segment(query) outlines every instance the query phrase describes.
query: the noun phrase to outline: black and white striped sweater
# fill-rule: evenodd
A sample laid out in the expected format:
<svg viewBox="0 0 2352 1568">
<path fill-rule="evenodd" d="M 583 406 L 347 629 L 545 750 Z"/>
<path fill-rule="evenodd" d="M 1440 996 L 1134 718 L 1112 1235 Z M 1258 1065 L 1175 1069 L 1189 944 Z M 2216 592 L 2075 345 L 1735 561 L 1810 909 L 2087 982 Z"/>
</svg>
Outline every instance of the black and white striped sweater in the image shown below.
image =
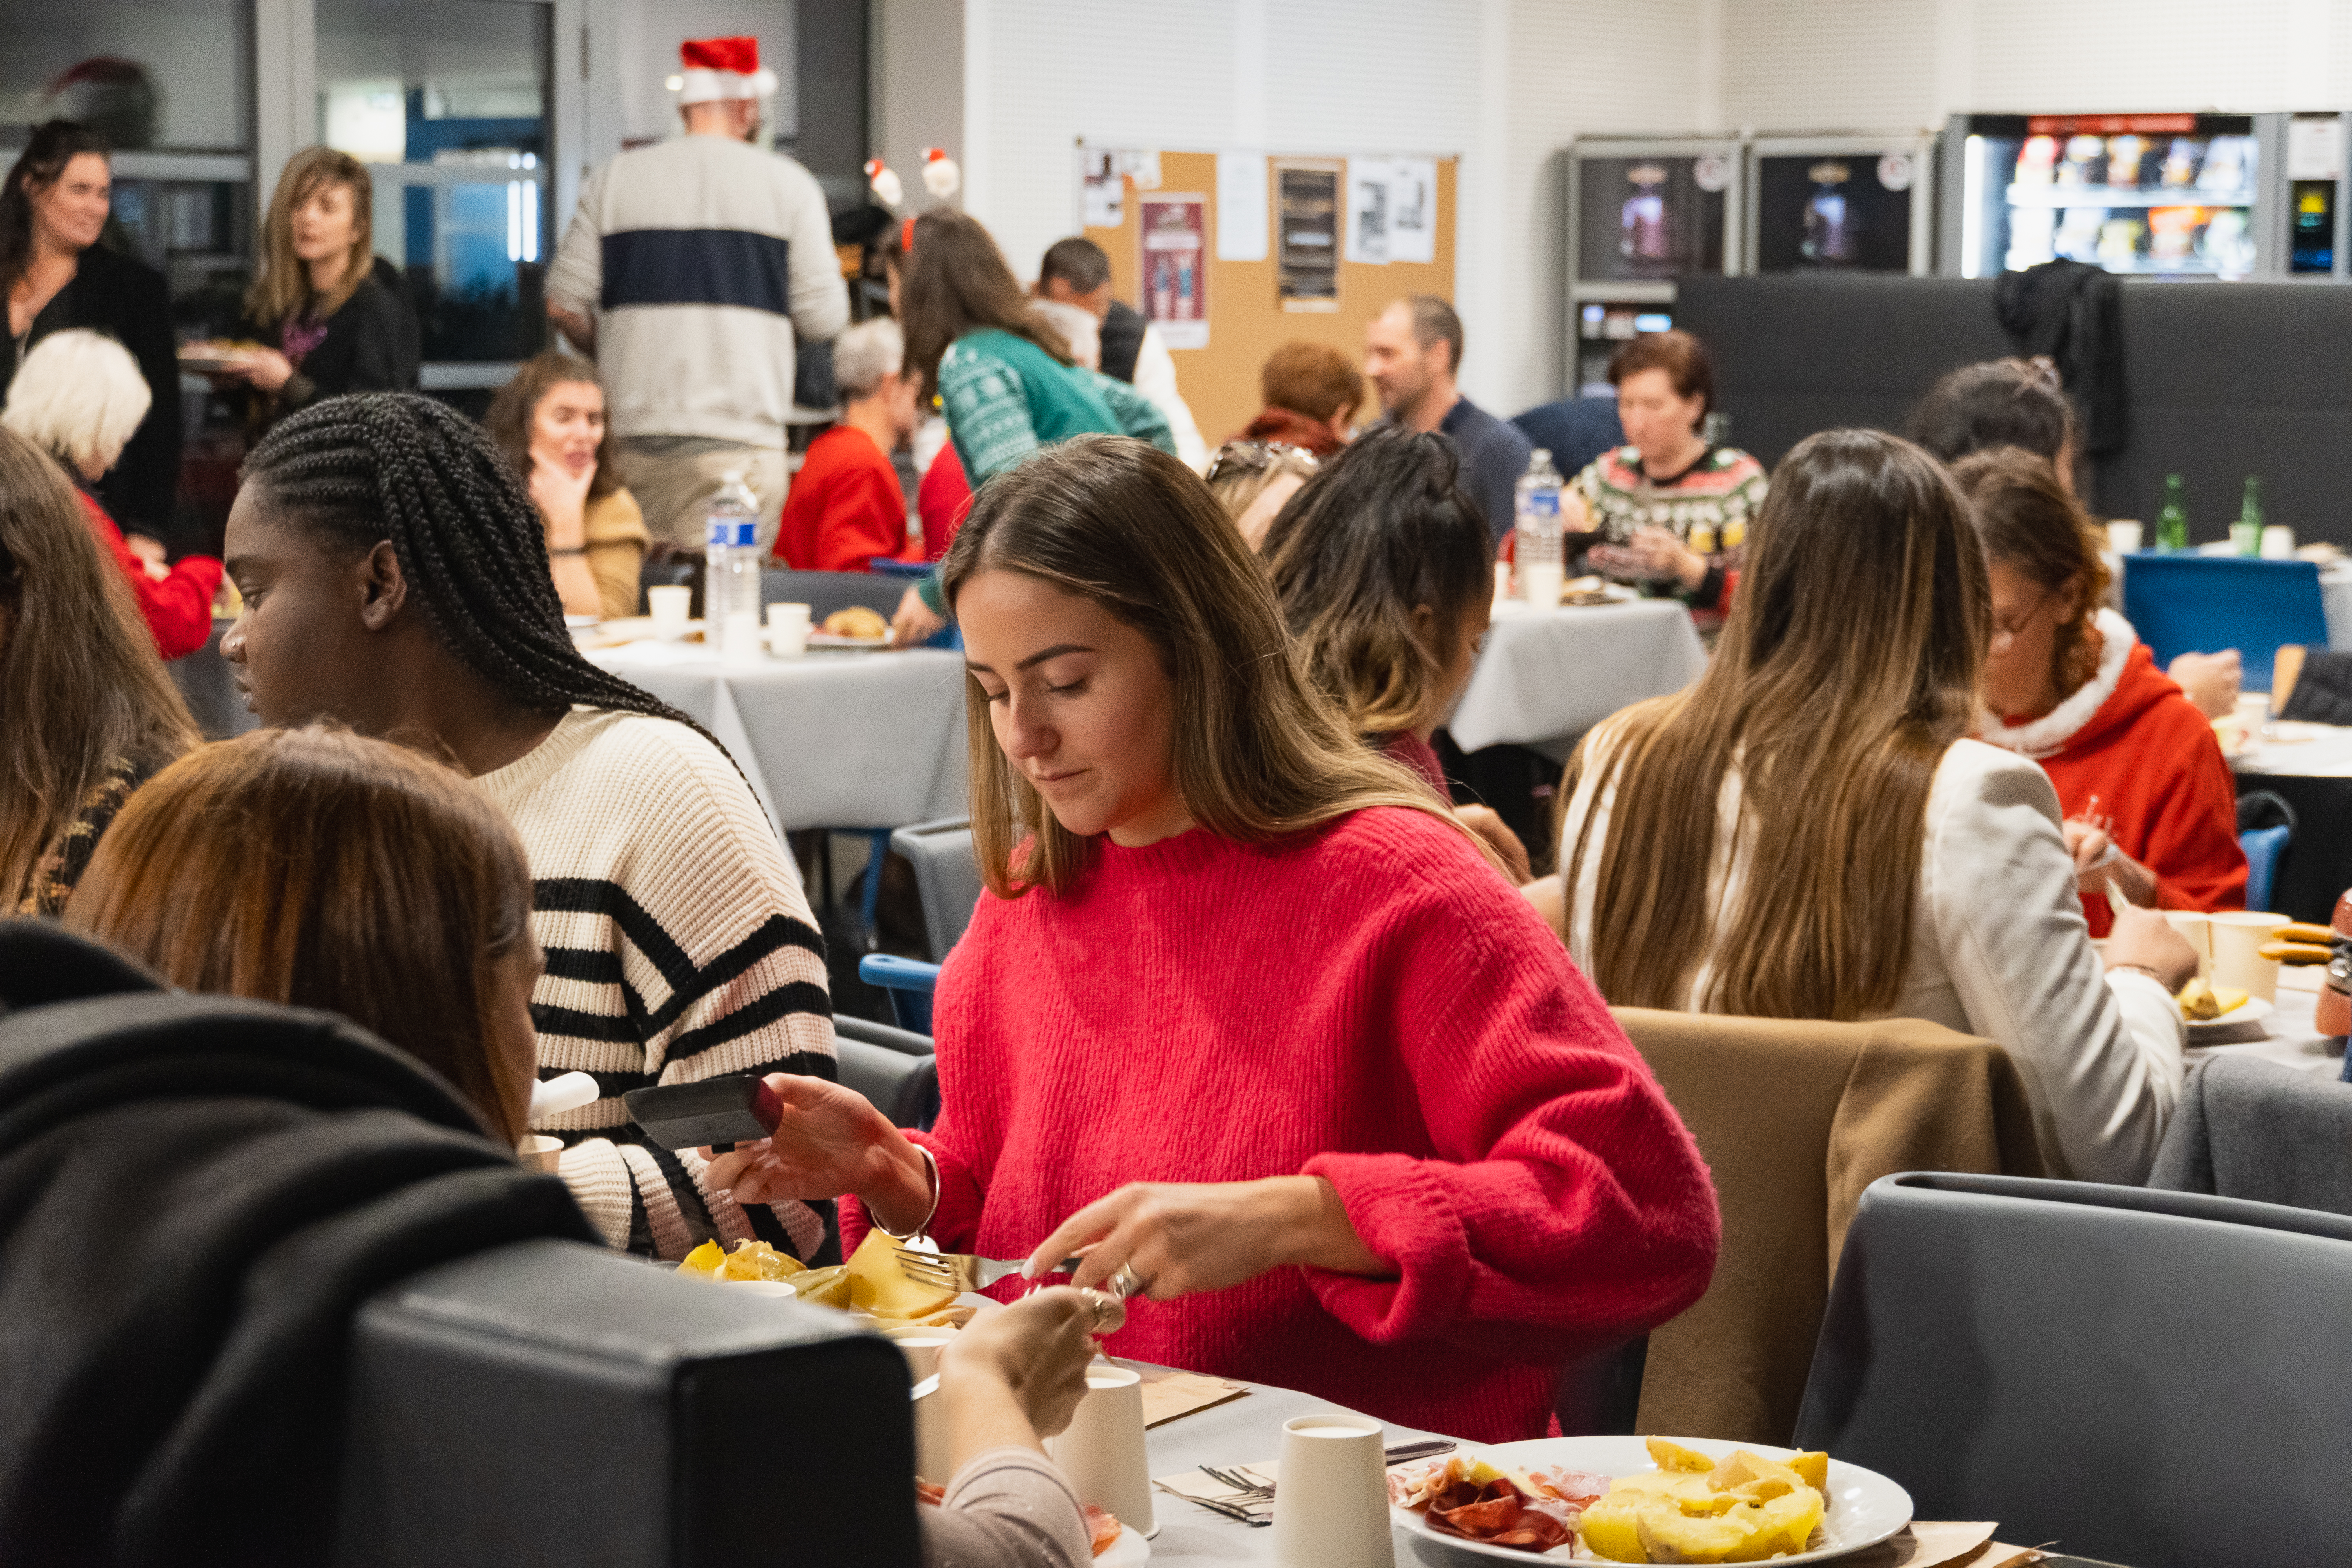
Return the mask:
<svg viewBox="0 0 2352 1568">
<path fill-rule="evenodd" d="M 713 1235 L 727 1244 L 755 1235 L 807 1260 L 830 1244 L 831 1205 L 786 1202 L 747 1209 L 708 1190 L 698 1155 L 652 1147 L 627 1117 L 621 1097 L 628 1089 L 736 1073 L 783 1071 L 836 1078 L 822 938 L 793 866 L 743 778 L 722 752 L 692 729 L 669 720 L 576 708 L 527 757 L 476 781 L 505 809 L 523 840 L 534 881 L 534 928 L 548 963 L 532 998 L 541 1078 L 583 1069 L 597 1079 L 604 1094 L 589 1106 L 550 1118 L 537 1129 L 563 1137 L 562 1172 L 589 1216 L 614 1246 L 674 1259 Z"/>
</svg>

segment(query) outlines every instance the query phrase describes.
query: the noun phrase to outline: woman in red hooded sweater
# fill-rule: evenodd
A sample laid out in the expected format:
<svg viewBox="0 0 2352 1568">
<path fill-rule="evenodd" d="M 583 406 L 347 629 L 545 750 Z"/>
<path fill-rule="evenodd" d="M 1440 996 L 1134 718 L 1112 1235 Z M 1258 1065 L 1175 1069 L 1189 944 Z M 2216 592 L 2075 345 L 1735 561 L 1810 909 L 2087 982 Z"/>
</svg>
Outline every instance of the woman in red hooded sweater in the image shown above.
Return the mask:
<svg viewBox="0 0 2352 1568">
<path fill-rule="evenodd" d="M 1987 708 L 1979 737 L 2041 763 L 2057 790 L 2092 935 L 2104 937 L 2109 926 L 2108 883 L 2142 907 L 2207 910 L 2242 908 L 2247 866 L 2237 839 L 2234 784 L 2207 719 L 2167 676 L 2122 616 L 2102 606 L 2109 578 L 2088 520 L 2044 458 L 2008 447 L 1971 455 L 1956 465 L 1954 474 L 1970 501 L 1990 561 L 1995 629 L 1986 668 Z"/>
<path fill-rule="evenodd" d="M 737 1195 L 845 1194 L 845 1243 L 865 1225 L 1042 1268 L 1084 1249 L 1074 1280 L 1139 1295 L 1114 1353 L 1303 1390 L 1402 1424 L 1489 1441 L 1543 1433 L 1562 1363 L 1673 1317 L 1705 1289 L 1720 1234 L 1707 1174 L 1675 1110 L 1559 942 L 1423 784 L 1366 748 L 1301 672 L 1267 581 L 1201 481 L 1178 461 L 1133 438 L 1083 436 L 1037 453 L 983 489 L 945 564 L 941 584 L 966 641 L 975 848 L 990 888 L 941 973 L 935 1006 L 943 1110 L 930 1133 L 903 1134 L 852 1091 L 813 1078 L 770 1077 L 786 1110 L 776 1137 L 715 1162 L 709 1179 Z"/>
</svg>

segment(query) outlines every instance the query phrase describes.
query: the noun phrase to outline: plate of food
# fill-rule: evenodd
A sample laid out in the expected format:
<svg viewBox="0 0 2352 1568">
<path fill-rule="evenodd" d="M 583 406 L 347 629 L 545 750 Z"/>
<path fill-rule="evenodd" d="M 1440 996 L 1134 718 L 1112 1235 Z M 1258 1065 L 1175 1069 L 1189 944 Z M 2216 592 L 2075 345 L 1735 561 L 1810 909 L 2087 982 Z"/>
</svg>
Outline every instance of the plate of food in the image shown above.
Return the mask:
<svg viewBox="0 0 2352 1568">
<path fill-rule="evenodd" d="M 1913 1503 L 1903 1488 L 1881 1475 L 1818 1453 L 1708 1439 L 1621 1436 L 1542 1438 L 1460 1450 L 1441 1459 L 1400 1465 L 1389 1471 L 1392 1519 L 1402 1529 L 1466 1552 L 1507 1561 L 1610 1561 L 1624 1563 L 1822 1562 L 1884 1542 L 1910 1523 Z"/>
<path fill-rule="evenodd" d="M 2273 1004 L 2239 988 L 2213 985 L 2201 979 L 2191 979 L 2177 995 L 2191 1040 L 2260 1038 L 2259 1026 L 2274 1012 Z"/>
<path fill-rule="evenodd" d="M 255 352 L 265 347 L 257 341 L 197 340 L 180 344 L 176 351 L 177 362 L 182 368 L 194 374 L 218 373 L 241 365 L 250 361 Z"/>
<path fill-rule="evenodd" d="M 888 619 L 868 606 L 853 605 L 826 616 L 817 628 L 811 630 L 807 645 L 813 647 L 857 648 L 887 648 L 891 638 Z"/>
</svg>

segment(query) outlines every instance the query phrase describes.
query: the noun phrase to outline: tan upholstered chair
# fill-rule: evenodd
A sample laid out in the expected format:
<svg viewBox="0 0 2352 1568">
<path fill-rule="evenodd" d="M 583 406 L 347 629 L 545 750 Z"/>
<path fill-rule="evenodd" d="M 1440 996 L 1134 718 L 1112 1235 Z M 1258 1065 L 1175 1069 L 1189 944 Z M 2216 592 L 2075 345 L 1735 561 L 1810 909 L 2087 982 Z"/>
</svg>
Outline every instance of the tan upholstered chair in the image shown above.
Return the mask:
<svg viewBox="0 0 2352 1568">
<path fill-rule="evenodd" d="M 1639 1431 L 1786 1445 L 1793 1428 L 1843 1238 L 1863 1189 L 1881 1175 L 1916 1170 L 2040 1175 L 2043 1171 L 2020 1075 L 1998 1044 L 1915 1019 L 1849 1024 L 1723 1017 L 1620 1007 L 1612 1010 L 1692 1131 L 1714 1177 L 1723 1216 L 1723 1247 L 1712 1284 L 1696 1305 L 1651 1334 L 1638 1415 Z"/>
</svg>

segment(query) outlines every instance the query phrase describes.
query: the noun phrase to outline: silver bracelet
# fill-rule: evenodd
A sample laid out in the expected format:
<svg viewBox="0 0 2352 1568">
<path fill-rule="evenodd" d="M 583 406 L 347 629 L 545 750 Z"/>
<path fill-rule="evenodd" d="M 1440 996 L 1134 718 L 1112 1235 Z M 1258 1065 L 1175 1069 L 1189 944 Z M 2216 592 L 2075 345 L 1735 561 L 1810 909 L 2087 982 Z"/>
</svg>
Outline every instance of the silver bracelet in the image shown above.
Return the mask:
<svg viewBox="0 0 2352 1568">
<path fill-rule="evenodd" d="M 936 1159 L 928 1147 L 920 1143 L 914 1143 L 915 1147 L 923 1157 L 928 1166 L 930 1201 L 922 1217 L 915 1226 L 905 1232 L 892 1230 L 869 1207 L 868 1215 L 874 1227 L 896 1241 L 905 1242 L 923 1236 L 939 1205 L 941 1184 Z"/>
</svg>

